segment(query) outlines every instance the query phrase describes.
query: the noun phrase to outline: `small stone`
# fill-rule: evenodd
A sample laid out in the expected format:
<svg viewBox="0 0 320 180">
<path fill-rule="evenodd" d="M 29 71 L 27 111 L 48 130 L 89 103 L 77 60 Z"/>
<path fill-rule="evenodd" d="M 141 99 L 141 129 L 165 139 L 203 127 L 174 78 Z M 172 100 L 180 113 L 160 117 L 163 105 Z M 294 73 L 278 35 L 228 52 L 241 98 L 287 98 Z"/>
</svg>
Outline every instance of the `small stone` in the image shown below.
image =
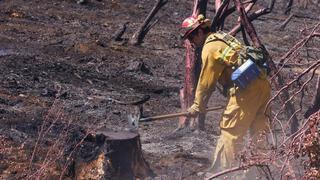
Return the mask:
<svg viewBox="0 0 320 180">
<path fill-rule="evenodd" d="M 128 71 L 135 72 L 139 72 L 139 71 L 144 73 L 147 74 L 152 75 L 152 73 L 149 68 L 150 67 L 147 67 L 145 63 L 141 61 L 137 60 L 132 60 L 134 61 L 131 61 L 129 65 L 126 69 Z"/>
<path fill-rule="evenodd" d="M 78 0 L 77 3 L 78 4 L 83 4 L 87 2 L 84 0 Z"/>
<path fill-rule="evenodd" d="M 119 111 L 113 111 L 112 113 L 116 115 L 121 115 L 121 112 Z"/>
</svg>

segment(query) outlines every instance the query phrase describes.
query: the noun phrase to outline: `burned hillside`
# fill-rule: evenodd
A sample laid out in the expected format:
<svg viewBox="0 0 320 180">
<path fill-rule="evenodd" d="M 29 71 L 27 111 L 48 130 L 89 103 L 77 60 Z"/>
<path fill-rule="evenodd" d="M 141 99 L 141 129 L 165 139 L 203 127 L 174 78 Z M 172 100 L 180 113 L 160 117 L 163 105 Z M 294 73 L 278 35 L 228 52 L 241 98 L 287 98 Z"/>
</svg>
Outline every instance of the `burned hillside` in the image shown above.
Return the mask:
<svg viewBox="0 0 320 180">
<path fill-rule="evenodd" d="M 188 128 L 178 131 L 174 131 L 178 126 L 178 118 L 167 119 L 148 123 L 140 123 L 138 129 L 132 129 L 127 116 L 141 114 L 145 117 L 180 112 L 181 106 L 179 94 L 184 82 L 186 51 L 179 31 L 182 20 L 192 14 L 193 2 L 184 0 L 168 1 L 154 17 L 158 20 L 148 32 L 140 45 L 131 45 L 130 40 L 154 6 L 155 1 L 139 0 L 89 0 L 81 4 L 71 0 L 35 0 L 31 1 L 17 0 L 1 0 L 0 5 L 0 65 L 1 69 L 0 104 L 0 179 L 72 179 L 76 177 L 80 179 L 79 160 L 99 160 L 101 152 L 108 154 L 107 147 L 103 151 L 104 143 L 109 143 L 108 135 L 102 141 L 96 133 L 100 131 L 135 133 L 139 140 L 135 141 L 143 156 L 138 160 L 146 170 L 144 174 L 140 174 L 138 178 L 163 179 L 202 179 L 208 177 L 206 170 L 211 166 L 211 156 L 219 134 L 219 125 L 222 109 L 208 113 L 204 131 L 199 131 Z M 305 124 L 309 117 L 305 115 L 317 99 L 316 94 L 319 73 L 320 21 L 320 7 L 315 1 L 309 1 L 308 7 L 297 3 L 291 10 L 292 17 L 283 13 L 284 3 L 277 2 L 272 12 L 256 19 L 253 23 L 259 37 L 280 69 L 284 82 L 283 86 L 277 87 L 275 77 L 272 82 L 274 100 L 271 104 L 276 121 L 274 132 L 280 134 L 279 139 L 286 137 L 287 142 L 291 142 L 290 123 L 283 107 L 286 101 L 290 100 L 294 105 L 299 126 L 298 137 L 292 142 L 300 142 L 304 139 L 319 140 L 319 123 L 319 109 L 314 108 L 310 114 L 313 124 Z M 298 158 L 293 169 L 283 166 L 284 173 L 299 180 L 304 175 L 306 164 L 301 164 Z M 209 104 L 213 106 L 225 106 L 227 99 L 215 90 Z M 108 176 L 93 168 L 93 179 L 111 179 L 116 177 Z M 225 30 L 231 30 L 238 17 L 236 14 L 227 19 Z M 290 98 L 280 100 L 276 97 L 281 89 L 289 90 Z M 210 1 L 207 6 L 207 17 L 212 18 L 215 12 L 214 3 Z M 267 6 L 266 2 L 258 1 L 255 8 Z M 308 148 L 294 144 L 298 146 L 293 152 Z M 298 169 L 299 173 L 292 175 L 294 168 Z M 273 174 L 275 178 L 284 177 L 278 174 Z M 315 167 L 316 161 L 311 163 L 310 167 Z M 310 151 L 303 151 L 308 155 L 302 158 L 307 158 Z M 108 173 L 119 173 L 109 169 Z M 146 97 L 145 103 L 138 103 Z M 241 39 L 241 32 L 236 35 Z"/>
</svg>

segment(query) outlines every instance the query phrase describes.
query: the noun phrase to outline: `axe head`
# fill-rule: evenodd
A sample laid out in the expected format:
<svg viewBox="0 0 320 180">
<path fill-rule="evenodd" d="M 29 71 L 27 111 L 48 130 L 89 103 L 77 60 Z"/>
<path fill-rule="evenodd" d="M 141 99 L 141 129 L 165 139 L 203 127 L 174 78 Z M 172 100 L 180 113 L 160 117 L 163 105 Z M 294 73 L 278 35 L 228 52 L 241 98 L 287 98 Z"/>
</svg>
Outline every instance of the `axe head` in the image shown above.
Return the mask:
<svg viewBox="0 0 320 180">
<path fill-rule="evenodd" d="M 131 128 L 138 129 L 139 122 L 140 116 L 140 114 L 134 115 L 130 114 L 127 116 L 129 124 Z"/>
</svg>

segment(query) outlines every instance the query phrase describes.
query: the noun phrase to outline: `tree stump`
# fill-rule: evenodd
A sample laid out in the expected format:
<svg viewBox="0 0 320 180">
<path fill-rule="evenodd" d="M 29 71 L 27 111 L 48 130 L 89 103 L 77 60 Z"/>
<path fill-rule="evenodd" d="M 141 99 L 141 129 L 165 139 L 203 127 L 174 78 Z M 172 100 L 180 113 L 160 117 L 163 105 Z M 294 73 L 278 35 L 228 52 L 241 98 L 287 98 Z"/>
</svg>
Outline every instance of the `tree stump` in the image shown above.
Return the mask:
<svg viewBox="0 0 320 180">
<path fill-rule="evenodd" d="M 147 177 L 152 177 L 155 175 L 145 160 L 142 153 L 139 134 L 126 131 L 113 131 L 105 129 L 101 129 L 94 134 L 89 135 L 86 139 L 82 147 L 79 151 L 79 154 L 75 162 L 75 179 L 116 179 L 127 180 L 144 179 Z"/>
</svg>

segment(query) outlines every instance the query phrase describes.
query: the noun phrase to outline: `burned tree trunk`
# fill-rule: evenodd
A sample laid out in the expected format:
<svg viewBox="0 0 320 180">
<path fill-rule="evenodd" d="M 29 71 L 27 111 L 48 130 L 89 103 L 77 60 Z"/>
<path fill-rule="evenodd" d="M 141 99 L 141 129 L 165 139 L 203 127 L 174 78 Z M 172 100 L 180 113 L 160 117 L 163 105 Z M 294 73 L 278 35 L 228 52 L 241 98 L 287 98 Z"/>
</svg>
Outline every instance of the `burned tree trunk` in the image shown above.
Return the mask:
<svg viewBox="0 0 320 180">
<path fill-rule="evenodd" d="M 311 115 L 316 112 L 320 109 L 320 75 L 318 75 L 317 83 L 316 88 L 316 92 L 315 96 L 313 100 L 313 105 L 310 107 L 308 109 L 304 115 L 305 118 L 307 118 Z"/>
<path fill-rule="evenodd" d="M 186 49 L 185 69 L 184 81 L 184 85 L 182 89 L 180 91 L 180 99 L 181 103 L 182 111 L 186 111 L 188 107 L 192 105 L 194 97 L 195 81 L 195 75 L 194 71 L 195 67 L 195 52 L 191 45 L 187 40 L 184 44 Z M 178 129 L 183 128 L 189 124 L 187 117 L 183 116 L 182 115 L 179 119 L 179 125 Z"/>
<path fill-rule="evenodd" d="M 125 131 L 120 131 L 118 132 L 105 129 L 101 129 L 94 134 L 91 134 L 86 140 L 79 152 L 78 158 L 75 162 L 75 179 L 115 179 L 128 180 L 143 179 L 147 177 L 153 177 L 154 175 L 148 164 L 145 160 L 142 153 L 140 140 L 140 136 L 136 133 L 129 132 Z"/>
<path fill-rule="evenodd" d="M 142 25 L 134 34 L 131 39 L 130 43 L 134 45 L 140 45 L 143 41 L 144 38 L 149 31 L 152 27 L 153 26 L 159 21 L 157 20 L 156 20 L 151 24 L 150 24 L 152 19 L 161 8 L 162 7 L 167 3 L 167 0 L 158 0 L 157 2 L 145 20 Z"/>
<path fill-rule="evenodd" d="M 201 49 L 197 48 L 197 49 L 192 48 L 191 44 L 187 41 L 186 42 L 185 40 L 184 45 L 186 49 L 185 68 L 184 86 L 183 87 L 180 92 L 180 99 L 182 110 L 182 111 L 186 111 L 188 107 L 192 105 L 193 101 L 198 78 L 200 73 L 201 67 Z M 205 15 L 206 11 L 207 4 L 207 0 L 195 0 L 194 2 L 194 6 L 192 15 L 195 16 L 201 14 Z M 204 129 L 205 114 L 203 113 L 196 118 L 192 118 L 190 124 L 191 126 L 195 126 L 197 123 L 199 129 L 202 130 Z M 184 116 L 183 116 L 179 118 L 179 122 L 178 129 L 180 129 L 189 125 L 188 118 Z"/>
<path fill-rule="evenodd" d="M 225 13 L 229 3 L 229 0 L 224 0 L 226 1 L 221 2 L 221 0 L 216 0 L 215 3 L 215 7 L 216 13 L 212 21 L 211 27 L 211 31 L 213 32 L 217 32 L 215 31 L 222 29 L 224 20 L 226 17 L 226 13 Z"/>
<path fill-rule="evenodd" d="M 248 33 L 252 41 L 254 46 L 257 47 L 261 47 L 262 45 L 260 39 L 258 37 L 254 27 L 249 19 L 248 20 L 247 14 L 242 5 L 240 1 L 241 0 L 234 0 L 235 2 L 236 8 L 240 15 L 241 20 L 241 24 L 244 26 L 244 30 Z"/>
<path fill-rule="evenodd" d="M 285 8 L 284 14 L 289 14 L 291 11 L 293 3 L 293 0 L 288 0 L 288 1 Z"/>
<path fill-rule="evenodd" d="M 197 15 L 202 14 L 205 16 L 206 15 L 207 3 L 208 0 L 195 0 L 194 5 L 193 15 Z"/>
<path fill-rule="evenodd" d="M 257 35 L 253 26 L 250 19 L 247 15 L 242 6 L 240 2 L 240 0 L 234 0 L 236 5 L 237 11 L 240 13 L 241 17 L 241 23 L 244 28 L 248 33 L 255 47 L 263 47 L 263 46 Z M 291 129 L 291 133 L 294 133 L 298 128 L 298 121 L 297 117 L 294 112 L 295 112 L 293 104 L 290 102 L 288 102 L 285 107 L 286 107 L 287 116 L 290 118 L 292 117 Z M 268 60 L 267 62 L 269 66 L 270 66 L 273 73 L 278 72 L 276 67 L 270 56 L 268 54 Z M 279 86 L 283 86 L 284 82 L 282 77 L 279 73 L 277 76 L 278 77 L 278 81 L 276 85 L 277 87 Z M 266 13 L 270 12 L 273 8 L 274 4 L 274 0 L 272 0 L 265 12 Z M 283 95 L 283 99 L 289 99 L 289 94 L 286 90 Z M 262 15 L 263 11 L 259 12 L 261 13 L 256 13 L 256 17 L 258 14 Z M 254 16 L 251 17 L 254 18 Z"/>
</svg>

